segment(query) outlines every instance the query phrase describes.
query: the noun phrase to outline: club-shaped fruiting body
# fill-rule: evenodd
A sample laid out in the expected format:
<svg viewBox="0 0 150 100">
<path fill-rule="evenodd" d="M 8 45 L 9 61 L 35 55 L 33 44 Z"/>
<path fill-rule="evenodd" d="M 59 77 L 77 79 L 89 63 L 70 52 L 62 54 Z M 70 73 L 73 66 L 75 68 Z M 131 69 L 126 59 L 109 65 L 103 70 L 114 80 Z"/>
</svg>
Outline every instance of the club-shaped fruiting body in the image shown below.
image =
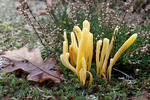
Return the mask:
<svg viewBox="0 0 150 100">
<path fill-rule="evenodd" d="M 89 81 L 88 85 L 89 87 L 92 83 L 93 79 L 91 72 L 90 72 L 93 54 L 93 35 L 94 34 L 90 33 L 90 25 L 88 21 L 86 19 L 83 23 L 83 29 L 81 30 L 78 26 L 74 26 L 73 31 L 75 32 L 71 32 L 71 43 L 68 47 L 68 41 L 66 32 L 64 32 L 63 52 L 60 57 L 62 64 L 75 73 L 76 73 L 80 81 L 84 86 L 86 82 L 86 76 L 89 75 Z M 108 61 L 110 57 L 109 58 L 112 48 L 113 48 L 113 44 L 115 37 L 115 35 L 118 31 L 118 27 L 116 27 L 110 43 L 109 44 L 109 39 L 105 38 L 103 40 L 99 40 L 96 45 L 96 66 L 97 74 L 99 77 L 103 77 L 103 78 L 106 82 L 110 80 L 111 79 L 111 75 L 112 67 L 114 66 L 118 59 L 125 50 L 130 46 L 131 46 L 136 39 L 137 38 L 137 34 L 134 34 L 122 45 L 113 58 L 110 59 L 110 62 Z M 100 50 L 101 48 L 102 45 L 102 50 Z M 109 62 L 109 66 L 107 66 L 108 64 Z"/>
<path fill-rule="evenodd" d="M 111 52 L 113 46 L 114 36 L 118 31 L 118 30 L 117 26 L 116 29 L 114 31 L 114 35 L 113 35 L 110 43 L 109 45 L 109 41 L 106 37 L 103 41 L 103 45 L 101 53 L 100 54 L 100 49 L 102 44 L 102 40 L 100 40 L 97 42 L 96 51 L 96 62 L 97 70 L 97 74 L 99 77 L 103 77 L 103 78 L 106 82 L 109 81 L 110 81 L 111 77 L 111 73 L 113 65 L 117 62 L 118 59 L 125 50 L 130 46 L 131 46 L 136 39 L 137 38 L 137 34 L 134 34 L 126 41 L 125 42 L 120 48 L 117 52 L 114 57 L 110 59 L 109 65 L 107 68 L 108 59 L 109 61 L 109 56 Z M 99 55 L 101 55 L 100 58 L 99 60 Z M 106 71 L 107 69 L 107 73 Z"/>
<path fill-rule="evenodd" d="M 92 79 L 92 74 L 90 72 L 92 60 L 93 52 L 93 35 L 94 34 L 90 33 L 90 24 L 86 19 L 83 23 L 83 28 L 81 32 L 81 29 L 77 26 L 76 26 L 73 28 L 74 32 L 71 32 L 71 45 L 69 47 L 69 52 L 68 49 L 68 42 L 66 32 L 64 32 L 64 36 L 63 49 L 63 53 L 60 57 L 62 64 L 71 70 L 75 73 L 76 73 L 80 81 L 84 85 L 85 85 L 87 73 L 88 74 L 90 79 L 89 81 L 89 87 L 92 83 L 93 77 Z M 70 65 L 69 59 L 70 58 L 71 63 Z M 74 33 L 75 31 L 75 35 Z M 76 39 L 77 37 L 77 41 Z"/>
<path fill-rule="evenodd" d="M 112 61 L 110 61 L 110 65 L 109 65 L 107 73 L 108 79 L 109 81 L 111 78 L 111 71 L 113 66 L 117 61 L 118 59 L 121 55 L 127 48 L 131 46 L 136 39 L 137 38 L 137 34 L 133 34 L 129 39 L 125 41 L 125 42 L 120 48 L 112 59 Z"/>
</svg>

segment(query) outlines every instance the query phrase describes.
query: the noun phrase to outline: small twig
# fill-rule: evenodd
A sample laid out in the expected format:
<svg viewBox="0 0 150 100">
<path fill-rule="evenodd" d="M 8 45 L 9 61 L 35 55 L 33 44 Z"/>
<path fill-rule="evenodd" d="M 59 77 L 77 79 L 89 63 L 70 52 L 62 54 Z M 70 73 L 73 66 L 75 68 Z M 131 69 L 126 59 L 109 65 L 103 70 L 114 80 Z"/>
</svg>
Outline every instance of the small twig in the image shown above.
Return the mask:
<svg viewBox="0 0 150 100">
<path fill-rule="evenodd" d="M 147 80 L 146 80 L 144 85 L 140 88 L 135 97 L 136 99 L 138 96 L 138 95 L 142 89 L 146 87 L 148 85 L 146 84 L 149 80 L 150 82 L 150 79 L 149 79 Z"/>
<path fill-rule="evenodd" d="M 135 98 L 137 98 L 139 93 L 140 93 L 140 92 L 146 85 L 145 83 L 139 90 L 136 95 Z"/>
<path fill-rule="evenodd" d="M 30 8 L 28 3 L 26 2 L 24 3 L 26 4 L 28 11 L 29 9 L 29 12 L 35 21 L 35 23 L 36 21 L 39 26 L 41 31 L 45 28 L 41 25 L 41 24 L 36 18 L 33 14 L 32 10 Z"/>
<path fill-rule="evenodd" d="M 36 89 L 40 92 L 44 93 L 44 91 L 37 87 L 34 89 Z"/>
<path fill-rule="evenodd" d="M 53 96 L 47 96 L 43 94 L 42 96 L 45 98 L 47 99 L 45 100 L 53 99 L 51 100 L 55 99 L 53 100 L 57 99 Z"/>
<path fill-rule="evenodd" d="M 41 45 L 42 44 L 45 48 L 46 46 L 43 42 L 38 32 L 37 32 L 35 27 L 31 20 L 31 19 L 25 10 L 26 8 L 27 10 L 27 6 L 25 9 L 24 5 L 25 7 L 25 3 L 21 2 L 20 1 L 21 7 L 20 5 L 20 9 L 22 13 L 22 14 L 26 20 L 26 21 L 30 26 L 31 24 L 31 26 L 35 32 L 36 35 L 40 41 Z M 23 1 L 25 0 L 21 0 Z"/>
<path fill-rule="evenodd" d="M 47 99 L 46 100 L 48 100 L 48 99 L 55 99 L 55 97 L 54 96 L 48 96 L 43 94 L 45 92 L 39 88 L 37 87 L 35 88 L 33 87 L 34 89 L 38 91 L 40 95 Z M 44 99 L 45 100 L 45 99 Z"/>
<path fill-rule="evenodd" d="M 48 0 L 43 0 L 45 1 L 46 9 L 47 12 L 49 16 L 50 19 L 51 17 L 50 21 L 52 18 L 52 24 L 55 24 L 57 29 L 58 26 L 57 23 L 55 19 L 51 13 L 50 10 L 50 8 L 53 10 L 53 8 L 51 8 L 48 3 Z"/>
<path fill-rule="evenodd" d="M 40 41 L 40 42 L 46 50 L 48 50 L 47 45 L 48 45 L 48 41 L 44 34 L 45 32 L 45 30 L 41 23 L 39 22 L 33 14 L 33 13 L 28 4 L 26 0 L 18 0 L 21 5 L 20 8 L 20 10 L 26 21 L 33 29 L 35 33 L 35 34 Z M 40 35 L 38 31 L 36 30 L 38 30 L 33 22 L 34 22 L 38 25 L 40 30 L 43 34 Z M 46 42 L 43 41 L 44 39 L 45 41 Z"/>
<path fill-rule="evenodd" d="M 130 76 L 123 72 L 115 68 L 112 69 L 116 71 L 117 71 L 129 78 L 135 79 L 131 76 Z"/>
<path fill-rule="evenodd" d="M 28 3 L 26 1 L 26 5 L 28 9 L 28 10 L 32 17 L 38 25 L 40 29 L 43 34 L 42 35 L 41 33 L 42 37 L 44 37 L 45 30 L 43 29 L 45 29 L 42 25 L 33 14 L 32 10 L 30 8 Z M 46 42 L 47 45 L 48 43 L 48 42 L 47 38 L 43 38 Z"/>
</svg>

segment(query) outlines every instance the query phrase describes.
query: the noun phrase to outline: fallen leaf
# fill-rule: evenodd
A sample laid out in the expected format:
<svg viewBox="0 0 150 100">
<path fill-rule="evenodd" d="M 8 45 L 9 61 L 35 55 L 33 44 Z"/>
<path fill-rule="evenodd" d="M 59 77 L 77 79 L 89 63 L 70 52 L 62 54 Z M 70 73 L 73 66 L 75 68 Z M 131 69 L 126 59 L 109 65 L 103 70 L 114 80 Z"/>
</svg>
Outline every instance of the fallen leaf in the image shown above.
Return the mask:
<svg viewBox="0 0 150 100">
<path fill-rule="evenodd" d="M 17 50 L 17 49 L 12 51 L 8 51 L 4 52 L 5 54 L 1 56 L 7 58 L 11 60 L 19 61 L 28 60 L 29 62 L 36 63 L 42 63 L 43 61 L 42 56 L 41 58 L 41 53 L 39 48 L 34 49 L 29 52 L 28 48 L 24 47 L 21 48 Z"/>
<path fill-rule="evenodd" d="M 42 82 L 46 80 L 53 80 L 55 84 L 56 83 L 60 83 L 61 81 L 62 74 L 60 74 L 60 70 L 59 66 L 56 65 L 56 60 L 53 58 L 49 58 L 44 61 L 43 60 L 41 56 L 41 53 L 39 49 L 37 48 L 29 52 L 27 48 L 26 47 L 22 47 L 24 48 L 21 48 L 17 50 L 9 51 L 5 52 L 5 55 L 2 56 L 5 57 L 9 59 L 10 61 L 10 63 L 9 64 L 5 64 L 5 67 L 4 65 L 3 70 L 6 72 L 10 72 L 15 71 L 20 69 L 30 74 L 27 76 L 27 80 L 35 81 L 38 82 Z"/>
</svg>

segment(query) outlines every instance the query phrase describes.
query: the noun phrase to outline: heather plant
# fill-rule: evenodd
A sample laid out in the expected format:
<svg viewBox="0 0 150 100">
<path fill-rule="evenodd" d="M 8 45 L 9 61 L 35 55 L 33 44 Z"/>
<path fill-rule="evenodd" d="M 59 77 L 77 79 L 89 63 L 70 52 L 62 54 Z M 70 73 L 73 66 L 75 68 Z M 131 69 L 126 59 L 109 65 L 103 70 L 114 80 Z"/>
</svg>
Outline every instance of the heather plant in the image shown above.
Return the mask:
<svg viewBox="0 0 150 100">
<path fill-rule="evenodd" d="M 20 4 L 19 10 L 20 10 L 22 15 L 24 16 L 27 22 L 31 25 L 35 32 L 36 37 L 37 36 L 44 48 L 43 51 L 44 57 L 48 56 L 50 54 L 57 57 L 56 55 L 60 55 L 61 53 L 62 46 L 61 46 L 63 38 L 63 33 L 64 31 L 71 32 L 73 28 L 74 25 L 78 25 L 80 27 L 82 26 L 82 22 L 86 19 L 90 21 L 91 27 L 91 31 L 93 34 L 95 41 L 94 39 L 94 44 L 96 44 L 96 41 L 105 37 L 106 38 L 111 39 L 112 35 L 113 35 L 113 31 L 116 26 L 119 26 L 119 31 L 116 35 L 116 40 L 114 43 L 114 49 L 111 51 L 113 52 L 110 56 L 114 55 L 114 54 L 129 36 L 135 33 L 140 34 L 136 42 L 125 52 L 124 56 L 121 56 L 120 62 L 126 64 L 131 63 L 144 65 L 144 66 L 148 64 L 148 62 L 144 61 L 146 63 L 142 64 L 142 63 L 145 58 L 148 55 L 142 56 L 144 52 L 141 52 L 142 48 L 147 48 L 146 51 L 148 51 L 149 44 L 146 43 L 149 43 L 145 41 L 149 40 L 148 38 L 148 34 L 145 32 L 150 33 L 147 31 L 141 32 L 142 28 L 141 26 L 137 26 L 135 22 L 135 24 L 130 24 L 132 20 L 128 20 L 126 17 L 131 14 L 131 6 L 135 4 L 134 0 L 131 2 L 127 2 L 123 9 L 124 13 L 118 9 L 117 10 L 114 6 L 114 9 L 112 8 L 113 2 L 102 2 L 90 0 L 80 1 L 79 0 L 73 1 L 56 1 L 49 4 L 49 2 L 45 1 L 46 11 L 46 19 L 42 18 L 37 19 L 37 16 L 35 16 L 30 8 L 28 3 L 24 0 L 19 0 Z M 69 41 L 70 43 L 70 37 L 68 37 Z M 135 61 L 134 56 L 136 56 L 136 60 Z M 143 43 L 140 42 L 142 39 Z"/>
<path fill-rule="evenodd" d="M 33 18 L 35 21 L 33 22 L 37 22 L 37 25 L 32 22 L 30 22 L 29 17 L 26 16 L 27 20 L 31 25 L 35 31 L 36 34 L 43 46 L 50 49 L 48 55 L 50 52 L 54 55 L 60 55 L 62 47 L 63 31 L 66 31 L 70 33 L 72 30 L 74 25 L 78 25 L 80 27 L 82 26 L 82 22 L 86 19 L 90 21 L 91 27 L 91 31 L 93 34 L 95 41 L 94 39 L 94 44 L 96 44 L 96 41 L 105 37 L 106 38 L 111 39 L 115 27 L 119 25 L 119 31 L 116 35 L 116 40 L 114 43 L 114 49 L 111 51 L 113 52 L 111 56 L 116 52 L 124 41 L 128 39 L 131 35 L 135 33 L 139 34 L 139 36 L 136 42 L 125 52 L 124 56 L 121 56 L 120 62 L 126 64 L 131 63 L 140 64 L 145 66 L 147 63 L 142 64 L 142 63 L 145 58 L 148 54 L 144 55 L 146 56 L 142 56 L 144 52 L 141 52 L 141 48 L 147 48 L 145 52 L 149 50 L 148 47 L 149 47 L 148 40 L 148 35 L 149 31 L 140 31 L 144 28 L 140 26 L 135 25 L 137 24 L 131 24 L 131 21 L 127 20 L 126 18 L 130 13 L 130 9 L 134 2 L 127 2 L 127 3 L 124 8 L 125 12 L 124 13 L 120 11 L 118 10 L 120 9 L 112 9 L 112 5 L 111 2 L 102 2 L 90 0 L 83 1 L 77 1 L 79 0 L 73 1 L 66 1 L 64 0 L 64 2 L 58 0 L 58 1 L 53 4 L 52 2 L 51 6 L 48 2 L 45 1 L 45 4 L 47 13 L 47 21 L 44 21 L 44 24 L 39 22 L 42 21 L 44 20 L 42 19 L 37 20 L 35 16 L 32 13 L 29 6 L 25 9 L 20 8 L 21 12 L 29 13 Z M 25 1 L 21 3 L 21 7 L 25 6 L 23 5 L 28 5 L 26 1 Z M 70 43 L 70 37 L 68 37 L 69 41 Z M 134 56 L 136 56 L 136 60 L 135 61 Z M 38 31 L 37 29 L 33 27 L 37 27 Z M 40 33 L 36 33 L 40 31 Z M 143 41 L 142 43 L 139 41 Z"/>
<path fill-rule="evenodd" d="M 82 2 L 77 0 L 78 1 L 69 1 L 69 2 L 64 0 L 63 2 L 58 0 L 59 1 L 52 2 L 50 5 L 48 1 L 45 1 L 47 19 L 39 18 L 38 20 L 36 16 L 35 16 L 30 8 L 28 3 L 24 0 L 19 0 L 19 1 L 21 5 L 19 9 L 22 13 L 28 23 L 31 25 L 35 32 L 35 34 L 38 38 L 40 42 L 43 46 L 44 47 L 43 51 L 45 51 L 43 53 L 45 57 L 51 54 L 59 59 L 58 57 L 61 53 L 63 36 L 64 31 L 68 33 L 72 33 L 73 26 L 77 26 L 81 27 L 84 20 L 89 20 L 91 33 L 93 33 L 93 42 L 94 48 L 96 48 L 96 43 L 98 40 L 102 40 L 104 38 L 108 38 L 110 41 L 114 34 L 113 33 L 116 26 L 119 26 L 118 29 L 117 33 L 115 35 L 115 39 L 113 48 L 109 58 L 108 59 L 112 58 L 113 56 L 121 46 L 131 35 L 135 33 L 139 34 L 139 35 L 136 41 L 121 57 L 117 63 L 120 64 L 125 64 L 140 65 L 140 64 L 144 66 L 148 64 L 147 59 L 147 57 L 145 61 L 145 56 L 149 55 L 147 54 L 143 56 L 143 52 L 139 51 L 141 47 L 145 45 L 145 43 L 141 43 L 140 40 L 144 41 L 146 37 L 141 35 L 140 34 L 141 29 L 137 26 L 134 25 L 136 24 L 130 24 L 131 20 L 127 20 L 126 17 L 133 11 L 130 11 L 131 7 L 134 2 L 135 1 L 129 2 L 125 5 L 124 13 L 120 11 L 118 10 L 120 9 L 113 9 L 112 7 L 112 3 L 110 2 L 102 2 L 90 0 L 87 0 Z M 65 37 L 68 38 L 68 43 L 72 42 L 70 37 L 69 37 Z M 93 54 L 95 58 L 96 54 L 96 49 L 95 49 Z M 96 62 L 94 58 L 93 61 L 95 61 Z M 143 63 L 144 60 L 144 65 Z"/>
</svg>

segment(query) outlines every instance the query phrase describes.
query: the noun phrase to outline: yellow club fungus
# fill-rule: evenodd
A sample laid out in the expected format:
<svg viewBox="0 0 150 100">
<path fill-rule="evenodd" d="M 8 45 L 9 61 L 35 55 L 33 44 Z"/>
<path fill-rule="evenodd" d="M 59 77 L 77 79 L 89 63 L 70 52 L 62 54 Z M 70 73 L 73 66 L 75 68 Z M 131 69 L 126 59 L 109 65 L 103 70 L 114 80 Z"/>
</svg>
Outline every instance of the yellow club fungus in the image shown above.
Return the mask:
<svg viewBox="0 0 150 100">
<path fill-rule="evenodd" d="M 100 63 L 99 58 L 100 52 L 102 41 L 103 40 L 99 40 L 97 43 L 96 48 L 96 62 L 97 70 L 96 68 L 97 72 L 97 75 L 99 75 L 100 71 L 99 73 L 100 69 Z"/>
<path fill-rule="evenodd" d="M 114 36 L 118 31 L 118 27 L 116 27 L 116 30 L 115 28 L 114 33 L 111 40 L 110 45 L 109 43 L 109 39 L 105 38 L 103 41 L 103 45 L 101 53 L 101 56 L 99 60 L 100 50 L 100 49 L 102 42 L 102 40 L 100 40 L 97 42 L 96 51 L 96 58 L 97 74 L 98 76 L 103 77 L 106 82 L 110 80 L 111 78 L 111 74 L 112 68 L 113 66 L 121 55 L 128 47 L 132 45 L 135 40 L 136 40 L 137 34 L 134 34 L 122 45 L 113 58 L 110 59 L 110 62 L 108 68 L 107 65 L 109 58 L 109 56 L 113 46 Z M 107 73 L 106 71 L 107 69 Z"/>
<path fill-rule="evenodd" d="M 108 73 L 107 71 L 108 75 L 107 73 L 108 77 L 108 80 L 112 79 L 111 78 L 111 71 L 113 66 L 121 55 L 129 46 L 131 46 L 136 39 L 137 38 L 137 34 L 133 34 L 120 48 L 117 52 L 113 58 L 113 59 L 110 63 L 109 67 L 108 68 Z"/>
<path fill-rule="evenodd" d="M 81 83 L 84 85 L 86 84 L 86 79 L 88 74 L 89 78 L 89 82 L 88 85 L 89 87 L 92 83 L 93 79 L 92 75 L 90 71 L 92 62 L 93 52 L 93 35 L 94 34 L 90 33 L 90 24 L 86 19 L 83 23 L 83 29 L 81 30 L 78 26 L 74 26 L 73 31 L 75 32 L 71 32 L 71 43 L 72 44 L 68 45 L 68 41 L 66 32 L 64 32 L 64 33 L 63 52 L 60 57 L 62 64 L 75 73 L 78 77 Z M 118 31 L 118 27 L 115 28 L 110 44 L 109 41 L 109 39 L 105 38 L 103 40 L 99 40 L 96 45 L 96 66 L 97 74 L 99 77 L 103 77 L 103 78 L 106 82 L 110 80 L 111 78 L 111 74 L 112 68 L 117 61 L 118 59 L 121 55 L 129 46 L 133 44 L 137 37 L 137 34 L 134 34 L 122 45 L 113 58 L 112 58 L 109 57 L 112 49 L 113 48 L 113 44 L 115 37 L 115 35 Z M 108 65 L 108 61 L 109 62 L 109 66 L 106 65 Z M 107 60 L 110 58 L 110 61 Z M 102 46 L 102 51 L 101 49 Z"/>
<path fill-rule="evenodd" d="M 77 37 L 78 43 L 80 43 L 81 37 L 81 29 L 77 26 L 76 25 L 73 29 L 73 30 L 75 33 Z"/>
<path fill-rule="evenodd" d="M 63 65 L 67 67 L 67 68 L 71 70 L 75 73 L 76 73 L 80 81 L 84 86 L 86 82 L 86 76 L 89 75 L 89 81 L 88 85 L 89 87 L 92 83 L 93 79 L 91 72 L 90 72 L 92 60 L 93 54 L 93 35 L 94 34 L 90 33 L 90 24 L 86 19 L 83 23 L 83 28 L 81 32 L 81 29 L 77 26 L 76 25 L 73 29 L 74 32 L 71 33 L 71 45 L 69 47 L 69 52 L 68 49 L 68 42 L 66 33 L 64 33 L 63 51 L 63 54 L 61 54 L 60 58 Z M 70 58 L 71 63 L 70 65 L 69 59 Z M 74 33 L 75 31 L 75 35 Z M 77 41 L 76 39 L 77 37 Z"/>
<path fill-rule="evenodd" d="M 88 62 L 89 60 L 88 65 L 88 71 L 90 71 L 92 62 L 93 54 L 93 34 L 91 33 L 90 32 L 89 36 L 88 40 L 89 38 L 88 47 L 88 54 L 87 52 L 88 56 Z"/>
<path fill-rule="evenodd" d="M 103 46 L 101 54 L 100 63 L 99 67 L 100 77 L 102 73 L 102 67 L 105 55 L 106 55 L 106 52 L 109 44 L 109 40 L 106 38 L 104 38 L 103 42 Z"/>
</svg>

